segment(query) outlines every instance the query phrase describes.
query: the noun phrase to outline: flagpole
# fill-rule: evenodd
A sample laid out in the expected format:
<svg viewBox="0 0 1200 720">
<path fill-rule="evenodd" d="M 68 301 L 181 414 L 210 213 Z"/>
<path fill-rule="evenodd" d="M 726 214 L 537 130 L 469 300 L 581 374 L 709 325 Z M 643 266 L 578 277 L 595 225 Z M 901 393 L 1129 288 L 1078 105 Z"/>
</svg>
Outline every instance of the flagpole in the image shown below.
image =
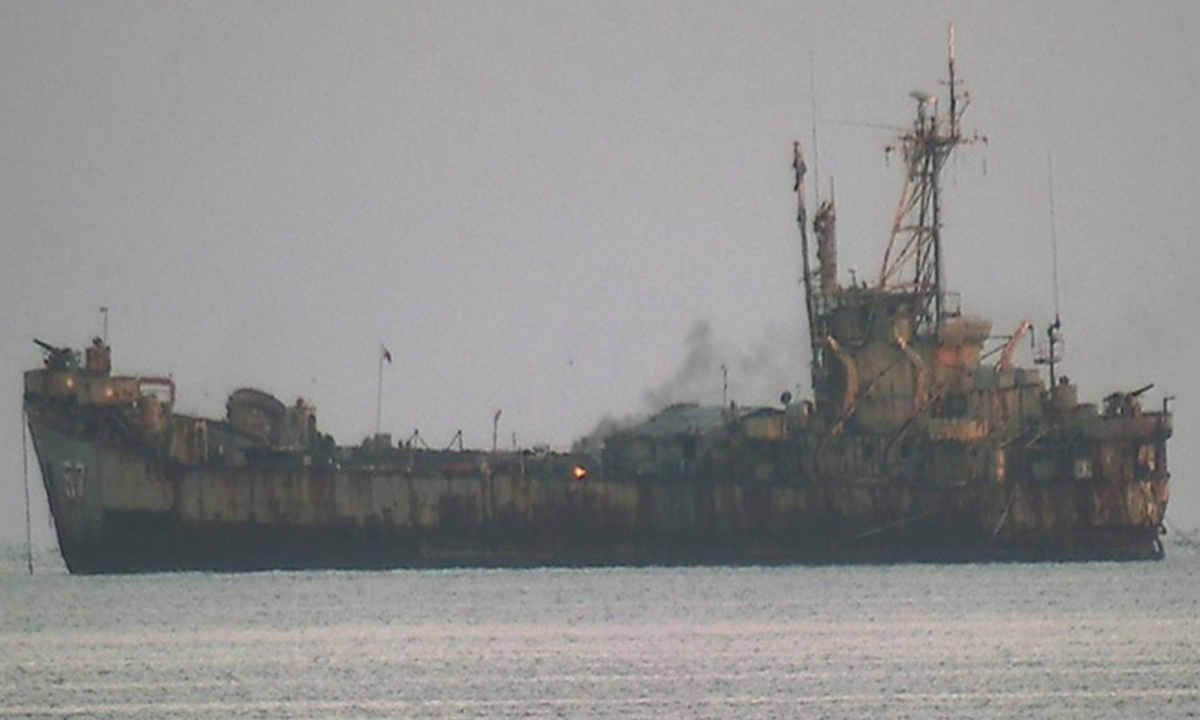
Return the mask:
<svg viewBox="0 0 1200 720">
<path fill-rule="evenodd" d="M 381 414 L 382 392 L 382 378 L 384 357 L 387 351 L 385 347 L 381 344 L 381 348 L 378 359 L 377 399 L 375 430 L 375 437 L 379 436 L 381 429 Z"/>
</svg>

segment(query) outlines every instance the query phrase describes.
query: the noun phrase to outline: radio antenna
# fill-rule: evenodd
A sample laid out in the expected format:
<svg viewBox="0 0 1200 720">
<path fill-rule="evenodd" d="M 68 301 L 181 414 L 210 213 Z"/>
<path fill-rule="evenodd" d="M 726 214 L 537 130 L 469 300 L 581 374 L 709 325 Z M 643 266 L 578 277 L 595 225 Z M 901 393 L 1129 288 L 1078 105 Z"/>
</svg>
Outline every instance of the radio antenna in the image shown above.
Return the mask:
<svg viewBox="0 0 1200 720">
<path fill-rule="evenodd" d="M 821 204 L 819 173 L 819 163 L 817 119 L 817 100 L 815 74 L 815 62 L 814 53 L 810 51 L 810 107 L 812 131 L 813 165 L 813 178 L 815 206 L 819 209 Z"/>
<path fill-rule="evenodd" d="M 1057 248 L 1056 225 L 1054 194 L 1054 183 L 1052 153 L 1047 149 L 1047 162 L 1049 190 L 1049 204 L 1051 227 L 1053 296 L 1056 324 L 1059 320 L 1059 314 L 1060 308 L 1059 291 L 1058 255 Z"/>
<path fill-rule="evenodd" d="M 1055 209 L 1053 190 L 1054 185 L 1053 176 L 1052 153 L 1047 149 L 1048 191 L 1050 214 L 1052 254 L 1052 271 L 1053 295 L 1055 311 L 1055 317 L 1053 322 L 1047 329 L 1047 338 L 1048 346 L 1046 354 L 1040 358 L 1035 355 L 1035 362 L 1043 362 L 1049 366 L 1050 384 L 1052 389 L 1057 386 L 1056 365 L 1062 358 L 1062 341 L 1059 296 L 1058 260 Z"/>
</svg>

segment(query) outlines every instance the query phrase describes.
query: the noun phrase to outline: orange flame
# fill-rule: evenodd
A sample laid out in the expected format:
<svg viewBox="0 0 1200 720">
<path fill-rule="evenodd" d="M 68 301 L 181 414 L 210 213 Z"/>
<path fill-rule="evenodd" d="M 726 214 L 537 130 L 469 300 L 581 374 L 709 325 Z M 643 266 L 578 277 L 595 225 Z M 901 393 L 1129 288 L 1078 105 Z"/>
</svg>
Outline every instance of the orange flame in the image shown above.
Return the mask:
<svg viewBox="0 0 1200 720">
<path fill-rule="evenodd" d="M 581 480 L 585 478 L 587 474 L 587 469 L 580 465 L 574 465 L 572 469 L 572 475 L 574 479 Z"/>
</svg>

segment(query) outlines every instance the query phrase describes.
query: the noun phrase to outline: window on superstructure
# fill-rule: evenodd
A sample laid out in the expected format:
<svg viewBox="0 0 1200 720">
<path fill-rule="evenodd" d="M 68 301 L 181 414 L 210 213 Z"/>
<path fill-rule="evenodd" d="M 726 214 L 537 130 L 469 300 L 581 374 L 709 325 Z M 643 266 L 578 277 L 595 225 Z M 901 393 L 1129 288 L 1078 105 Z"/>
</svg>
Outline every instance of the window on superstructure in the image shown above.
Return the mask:
<svg viewBox="0 0 1200 720">
<path fill-rule="evenodd" d="M 941 418 L 958 418 L 965 417 L 968 413 L 968 403 L 966 395 L 962 394 L 950 394 L 941 398 L 934 409 L 934 416 Z"/>
</svg>

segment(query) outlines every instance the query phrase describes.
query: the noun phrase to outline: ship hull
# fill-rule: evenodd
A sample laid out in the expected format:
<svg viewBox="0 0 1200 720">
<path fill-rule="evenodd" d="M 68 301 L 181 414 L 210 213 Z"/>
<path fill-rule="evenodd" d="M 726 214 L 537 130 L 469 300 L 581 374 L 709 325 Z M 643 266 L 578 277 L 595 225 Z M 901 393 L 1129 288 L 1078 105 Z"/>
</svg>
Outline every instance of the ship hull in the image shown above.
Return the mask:
<svg viewBox="0 0 1200 720">
<path fill-rule="evenodd" d="M 1157 560 L 1163 555 L 1156 531 L 1139 529 L 1072 532 L 993 543 L 971 533 L 947 534 L 939 528 L 924 532 L 897 532 L 885 540 L 863 541 L 853 538 L 804 538 L 792 544 L 747 543 L 701 532 L 617 542 L 587 542 L 575 538 L 551 547 L 511 541 L 448 542 L 435 534 L 332 526 L 267 526 L 251 523 L 184 524 L 168 518 L 136 514 L 106 516 L 110 528 L 99 542 L 62 543 L 62 554 L 72 574 L 119 574 L 186 571 L 237 572 L 268 570 L 443 568 L 472 567 L 484 568 L 829 564 L 862 564 Z"/>
<path fill-rule="evenodd" d="M 301 458 L 282 459 L 268 467 L 180 468 L 141 449 L 67 431 L 33 413 L 30 424 L 64 559 L 71 572 L 243 571 L 280 569 L 942 562 L 1153 559 L 1162 556 L 1157 531 L 1166 500 L 1166 480 L 1147 480 L 1128 485 L 1076 481 L 936 484 L 880 482 L 767 482 L 710 478 L 697 481 L 650 477 L 547 479 L 513 469 L 467 474 L 413 472 L 401 467 L 316 467 Z"/>
</svg>

